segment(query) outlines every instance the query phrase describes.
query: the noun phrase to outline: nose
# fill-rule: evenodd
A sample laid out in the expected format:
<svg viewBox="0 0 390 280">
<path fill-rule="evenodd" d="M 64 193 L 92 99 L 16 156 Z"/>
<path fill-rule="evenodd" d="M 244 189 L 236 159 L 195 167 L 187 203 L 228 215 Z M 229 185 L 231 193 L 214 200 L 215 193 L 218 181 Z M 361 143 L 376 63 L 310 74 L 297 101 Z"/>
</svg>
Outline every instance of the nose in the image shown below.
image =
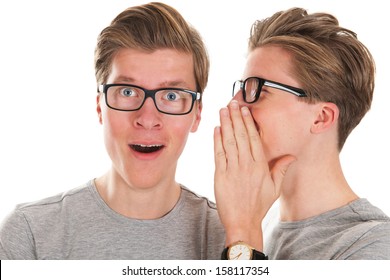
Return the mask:
<svg viewBox="0 0 390 280">
<path fill-rule="evenodd" d="M 162 114 L 157 109 L 152 98 L 146 98 L 146 99 L 142 107 L 137 111 L 135 111 L 136 117 L 134 121 L 134 125 L 137 127 L 141 127 L 145 129 L 160 129 L 162 126 L 161 116 Z"/>
</svg>

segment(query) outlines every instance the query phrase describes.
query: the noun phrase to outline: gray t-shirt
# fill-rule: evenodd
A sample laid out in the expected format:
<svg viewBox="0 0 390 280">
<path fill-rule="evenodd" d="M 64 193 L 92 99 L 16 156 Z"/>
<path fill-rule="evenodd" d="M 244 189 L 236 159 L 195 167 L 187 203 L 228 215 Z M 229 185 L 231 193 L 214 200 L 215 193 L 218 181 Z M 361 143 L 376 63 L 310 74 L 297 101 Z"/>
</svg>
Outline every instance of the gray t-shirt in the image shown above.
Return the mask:
<svg viewBox="0 0 390 280">
<path fill-rule="evenodd" d="M 300 260 L 353 259 L 369 260 L 376 259 L 390 259 L 390 218 L 383 213 L 382 211 L 371 204 L 365 199 L 359 199 L 345 206 L 302 221 L 292 222 L 279 222 L 272 230 L 270 235 L 265 237 L 265 244 L 264 248 L 266 253 L 270 259 L 302 259 Z"/>
<path fill-rule="evenodd" d="M 204 198 L 199 196 L 182 186 L 179 200 L 174 208 L 167 214 L 161 218 L 153 220 L 138 220 L 128 218 L 117 213 L 107 206 L 98 193 L 92 179 L 87 184 L 59 195 L 41 200 L 37 202 L 18 205 L 14 211 L 2 222 L 0 229 L 0 259 L 147 259 L 219 259 L 224 246 L 224 231 L 214 204 Z"/>
</svg>

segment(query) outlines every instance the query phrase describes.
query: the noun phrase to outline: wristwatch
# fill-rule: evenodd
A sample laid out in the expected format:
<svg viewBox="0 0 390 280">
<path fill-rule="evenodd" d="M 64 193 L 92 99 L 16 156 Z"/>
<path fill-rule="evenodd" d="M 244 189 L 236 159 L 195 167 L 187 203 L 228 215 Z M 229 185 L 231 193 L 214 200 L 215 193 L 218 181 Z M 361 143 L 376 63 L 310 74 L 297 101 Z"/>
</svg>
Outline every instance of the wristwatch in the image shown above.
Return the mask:
<svg viewBox="0 0 390 280">
<path fill-rule="evenodd" d="M 268 260 L 267 256 L 261 252 L 257 251 L 252 247 L 242 241 L 238 241 L 230 245 L 223 250 L 221 257 L 222 260 Z"/>
</svg>

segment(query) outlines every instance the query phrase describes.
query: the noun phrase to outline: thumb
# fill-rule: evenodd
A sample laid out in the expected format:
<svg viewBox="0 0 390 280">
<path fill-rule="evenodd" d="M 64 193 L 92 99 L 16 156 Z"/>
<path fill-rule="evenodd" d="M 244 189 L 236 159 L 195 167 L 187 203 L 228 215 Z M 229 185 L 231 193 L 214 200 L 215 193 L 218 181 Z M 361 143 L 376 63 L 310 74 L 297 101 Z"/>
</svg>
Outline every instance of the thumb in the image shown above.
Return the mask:
<svg viewBox="0 0 390 280">
<path fill-rule="evenodd" d="M 288 155 L 277 160 L 277 161 L 274 165 L 271 171 L 271 176 L 273 181 L 275 185 L 275 189 L 279 192 L 281 186 L 285 176 L 289 167 L 296 159 L 294 156 Z"/>
</svg>

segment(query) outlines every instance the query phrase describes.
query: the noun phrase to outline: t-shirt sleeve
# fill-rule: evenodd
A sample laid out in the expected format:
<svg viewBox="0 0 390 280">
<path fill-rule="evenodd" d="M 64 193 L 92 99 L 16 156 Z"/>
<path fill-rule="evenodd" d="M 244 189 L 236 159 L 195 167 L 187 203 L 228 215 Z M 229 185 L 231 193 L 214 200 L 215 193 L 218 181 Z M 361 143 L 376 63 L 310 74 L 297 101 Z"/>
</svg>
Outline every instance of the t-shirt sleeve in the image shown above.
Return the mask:
<svg viewBox="0 0 390 280">
<path fill-rule="evenodd" d="M 36 259 L 34 240 L 29 224 L 26 218 L 22 212 L 18 210 L 14 210 L 9 216 L 7 216 L 0 226 L 0 259 L 4 260 L 8 259 L 23 260 Z"/>
</svg>

